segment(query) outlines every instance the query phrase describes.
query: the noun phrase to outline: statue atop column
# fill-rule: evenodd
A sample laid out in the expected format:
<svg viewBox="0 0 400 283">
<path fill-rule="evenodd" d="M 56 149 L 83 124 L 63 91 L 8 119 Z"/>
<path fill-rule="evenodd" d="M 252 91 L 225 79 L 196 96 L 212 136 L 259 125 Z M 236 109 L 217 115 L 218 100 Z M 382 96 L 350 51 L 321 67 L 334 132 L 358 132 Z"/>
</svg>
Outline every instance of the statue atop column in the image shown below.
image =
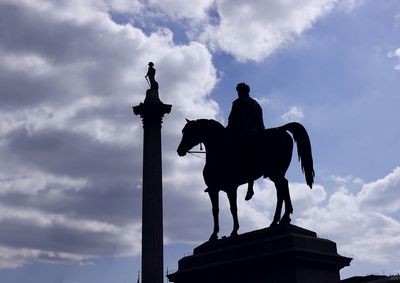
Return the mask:
<svg viewBox="0 0 400 283">
<path fill-rule="evenodd" d="M 147 73 L 145 77 L 150 87 L 151 88 L 146 91 L 146 97 L 145 101 L 160 102 L 158 90 L 159 88 L 158 82 L 155 79 L 156 69 L 154 68 L 154 64 L 153 62 L 149 62 L 148 65 L 148 69 Z"/>
<path fill-rule="evenodd" d="M 154 64 L 153 62 L 149 62 L 148 65 L 148 71 L 145 77 L 146 79 L 148 78 L 150 82 L 150 89 L 159 91 L 158 90 L 158 83 L 155 79 L 156 69 L 154 68 Z"/>
</svg>

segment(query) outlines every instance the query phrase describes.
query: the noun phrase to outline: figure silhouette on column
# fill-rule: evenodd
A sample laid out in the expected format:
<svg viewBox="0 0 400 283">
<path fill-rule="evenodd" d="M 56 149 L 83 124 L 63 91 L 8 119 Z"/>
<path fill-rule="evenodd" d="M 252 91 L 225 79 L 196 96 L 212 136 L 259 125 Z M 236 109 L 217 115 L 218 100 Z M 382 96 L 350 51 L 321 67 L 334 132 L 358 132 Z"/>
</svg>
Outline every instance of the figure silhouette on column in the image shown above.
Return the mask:
<svg viewBox="0 0 400 283">
<path fill-rule="evenodd" d="M 156 103 L 161 102 L 160 100 L 158 91 L 159 87 L 158 83 L 155 79 L 156 70 L 154 67 L 154 63 L 149 61 L 148 65 L 148 69 L 147 73 L 145 77 L 150 87 L 151 88 L 146 91 L 146 97 L 145 102 L 147 101 L 151 101 Z"/>
<path fill-rule="evenodd" d="M 150 82 L 150 89 L 158 91 L 158 83 L 155 79 L 156 69 L 154 68 L 154 64 L 153 62 L 149 62 L 148 65 L 149 66 L 148 69 L 147 73 L 145 77 L 146 79 L 148 78 Z"/>
<path fill-rule="evenodd" d="M 250 87 L 244 82 L 237 84 L 236 89 L 238 96 L 238 98 L 233 102 L 232 107 L 230 114 L 228 118 L 228 122 L 227 129 L 239 136 L 243 134 L 254 132 L 259 132 L 265 130 L 263 119 L 262 109 L 257 101 L 250 97 Z M 245 200 L 250 200 L 254 194 L 253 185 L 254 187 L 254 181 L 250 181 L 248 184 L 248 188 Z"/>
</svg>

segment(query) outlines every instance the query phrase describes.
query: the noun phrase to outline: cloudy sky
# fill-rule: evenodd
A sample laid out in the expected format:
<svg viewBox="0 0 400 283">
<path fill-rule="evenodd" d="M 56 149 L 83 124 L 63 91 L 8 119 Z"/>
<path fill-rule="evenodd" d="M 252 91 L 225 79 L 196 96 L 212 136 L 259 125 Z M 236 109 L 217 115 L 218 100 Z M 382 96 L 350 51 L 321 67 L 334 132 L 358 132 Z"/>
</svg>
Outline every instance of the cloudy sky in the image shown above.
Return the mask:
<svg viewBox="0 0 400 283">
<path fill-rule="evenodd" d="M 275 127 L 290 121 L 300 121 L 308 130 L 312 141 L 317 183 L 313 190 L 307 189 L 298 162 L 294 159 L 288 173 L 295 212 L 292 223 L 315 231 L 321 236 L 337 242 L 340 253 L 354 258 L 351 267 L 342 270 L 342 277 L 372 273 L 400 273 L 398 254 L 400 247 L 400 126 L 398 122 L 400 102 L 400 0 L 272 0 L 268 1 L 210 0 L 189 1 L 183 0 L 0 0 L 0 278 L 3 283 L 29 283 L 134 282 L 140 268 L 142 127 L 140 119 L 133 115 L 131 107 L 143 101 L 147 85 L 144 79 L 148 60 L 155 63 L 162 101 L 173 105 L 172 113 L 165 117 L 163 127 L 165 267 L 174 270 L 177 260 L 207 239 L 212 229 L 210 205 L 201 176 L 204 160 L 194 156 L 178 157 L 176 152 L 185 118 L 213 118 L 225 124 L 234 98 L 236 83 L 244 81 L 250 85 L 252 95 L 262 104 L 266 127 Z M 244 202 L 245 189 L 240 187 L 239 216 L 242 232 L 265 227 L 271 220 L 275 202 L 274 190 L 271 181 L 261 180 L 256 185 L 256 194 L 250 202 Z M 226 199 L 221 197 L 221 235 L 229 234 L 232 225 Z"/>
</svg>

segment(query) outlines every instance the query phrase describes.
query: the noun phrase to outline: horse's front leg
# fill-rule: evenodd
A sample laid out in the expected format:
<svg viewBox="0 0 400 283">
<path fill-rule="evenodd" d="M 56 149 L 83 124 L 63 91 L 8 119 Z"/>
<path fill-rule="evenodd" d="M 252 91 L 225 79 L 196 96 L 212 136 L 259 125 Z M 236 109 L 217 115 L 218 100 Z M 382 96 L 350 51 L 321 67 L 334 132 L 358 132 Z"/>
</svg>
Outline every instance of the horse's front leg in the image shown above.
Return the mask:
<svg viewBox="0 0 400 283">
<path fill-rule="evenodd" d="M 238 212 L 237 205 L 237 187 L 229 190 L 227 194 L 229 201 L 230 205 L 230 209 L 233 219 L 233 229 L 230 236 L 233 237 L 237 236 L 238 234 L 239 224 L 237 210 Z"/>
<path fill-rule="evenodd" d="M 212 212 L 214 224 L 213 232 L 210 237 L 209 240 L 210 241 L 214 241 L 218 240 L 219 224 L 219 192 L 217 189 L 213 188 L 208 188 L 207 191 L 209 195 L 211 201 L 212 207 Z"/>
</svg>

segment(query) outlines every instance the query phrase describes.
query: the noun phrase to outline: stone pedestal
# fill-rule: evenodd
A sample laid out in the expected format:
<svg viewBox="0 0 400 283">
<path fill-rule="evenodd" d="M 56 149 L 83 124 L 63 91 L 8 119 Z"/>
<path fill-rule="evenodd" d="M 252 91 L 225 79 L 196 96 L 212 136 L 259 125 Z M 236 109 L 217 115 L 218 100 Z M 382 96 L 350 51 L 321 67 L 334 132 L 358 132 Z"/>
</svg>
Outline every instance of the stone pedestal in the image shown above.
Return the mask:
<svg viewBox="0 0 400 283">
<path fill-rule="evenodd" d="M 193 255 L 184 257 L 178 262 L 178 271 L 167 276 L 170 282 L 181 283 L 289 283 L 340 283 L 339 270 L 350 264 L 351 258 L 343 257 L 337 253 L 336 244 L 329 240 L 318 238 L 316 233 L 293 225 L 279 225 L 275 227 L 263 229 L 243 234 L 235 238 L 225 238 L 211 243 L 207 242 L 194 249 Z"/>
<path fill-rule="evenodd" d="M 145 101 L 132 108 L 135 115 L 140 115 L 143 121 L 144 134 L 143 143 L 143 172 L 142 219 L 142 283 L 163 283 L 163 219 L 162 196 L 162 172 L 161 129 L 162 119 L 164 115 L 170 113 L 172 106 L 161 102 L 158 96 L 158 91 L 151 89 L 147 91 Z"/>
</svg>

